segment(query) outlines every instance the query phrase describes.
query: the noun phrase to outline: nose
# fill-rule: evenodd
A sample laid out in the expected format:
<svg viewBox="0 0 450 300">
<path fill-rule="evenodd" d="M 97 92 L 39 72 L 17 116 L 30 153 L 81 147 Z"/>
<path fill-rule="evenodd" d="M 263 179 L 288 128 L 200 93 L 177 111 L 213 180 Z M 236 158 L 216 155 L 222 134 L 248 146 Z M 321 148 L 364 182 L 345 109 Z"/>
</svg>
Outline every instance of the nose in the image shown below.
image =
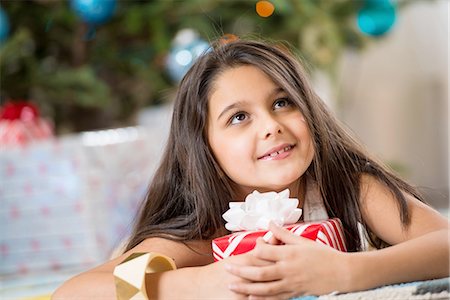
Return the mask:
<svg viewBox="0 0 450 300">
<path fill-rule="evenodd" d="M 267 139 L 273 136 L 275 136 L 279 134 L 282 134 L 283 130 L 283 127 L 281 123 L 273 116 L 269 114 L 268 115 L 262 118 L 261 121 L 260 131 L 260 135 L 263 139 Z"/>
</svg>

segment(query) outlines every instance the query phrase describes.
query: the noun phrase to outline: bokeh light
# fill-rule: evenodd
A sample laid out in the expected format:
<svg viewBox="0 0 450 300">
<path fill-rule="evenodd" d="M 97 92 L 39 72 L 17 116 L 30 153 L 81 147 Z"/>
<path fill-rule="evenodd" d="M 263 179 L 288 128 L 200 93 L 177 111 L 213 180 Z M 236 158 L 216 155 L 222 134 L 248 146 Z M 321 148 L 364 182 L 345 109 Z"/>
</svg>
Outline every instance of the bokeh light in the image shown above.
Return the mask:
<svg viewBox="0 0 450 300">
<path fill-rule="evenodd" d="M 271 2 L 267 1 L 258 1 L 256 4 L 256 11 L 259 16 L 263 17 L 267 17 L 271 16 L 274 12 L 275 8 L 273 4 Z"/>
<path fill-rule="evenodd" d="M 197 32 L 189 28 L 187 28 L 179 31 L 173 40 L 172 47 L 166 61 L 166 70 L 173 81 L 179 82 L 195 61 L 200 56 L 204 53 L 207 52 L 210 47 L 209 43 L 202 39 Z"/>
<path fill-rule="evenodd" d="M 0 6 L 0 42 L 3 42 L 8 37 L 9 31 L 9 21 L 8 17 L 2 8 Z"/>
<path fill-rule="evenodd" d="M 98 25 L 104 23 L 110 19 L 114 13 L 116 8 L 116 0 L 71 0 L 71 6 L 78 16 L 83 19 L 87 23 L 94 24 Z"/>
<path fill-rule="evenodd" d="M 357 17 L 357 21 L 359 29 L 364 33 L 371 36 L 380 36 L 386 33 L 391 29 L 394 24 L 396 20 L 396 8 L 393 3 L 389 0 L 366 0 L 364 5 L 359 12 Z"/>
</svg>

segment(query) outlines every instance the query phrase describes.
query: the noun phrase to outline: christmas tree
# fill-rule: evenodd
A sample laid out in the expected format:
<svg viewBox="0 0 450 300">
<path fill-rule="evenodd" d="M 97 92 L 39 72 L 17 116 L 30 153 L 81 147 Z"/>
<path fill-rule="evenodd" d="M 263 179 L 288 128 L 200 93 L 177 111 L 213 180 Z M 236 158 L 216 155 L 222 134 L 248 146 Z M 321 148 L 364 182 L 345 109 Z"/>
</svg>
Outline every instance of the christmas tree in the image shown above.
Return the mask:
<svg viewBox="0 0 450 300">
<path fill-rule="evenodd" d="M 9 21 L 9 34 L 3 41 L 0 49 L 1 101 L 12 100 L 31 100 L 38 105 L 45 116 L 54 120 L 57 132 L 78 131 L 133 124 L 135 113 L 144 106 L 159 104 L 167 100 L 177 82 L 170 77 L 167 71 L 167 57 L 171 49 L 173 40 L 178 31 L 187 28 L 195 30 L 204 41 L 213 40 L 225 34 L 241 36 L 251 35 L 270 39 L 286 41 L 298 49 L 308 67 L 322 69 L 332 73 L 343 50 L 349 47 L 361 49 L 369 38 L 356 27 L 356 16 L 368 2 L 387 2 L 387 0 L 368 0 L 364 1 L 342 0 L 338 1 L 322 0 L 271 0 L 274 10 L 264 17 L 254 9 L 259 1 L 179 0 L 139 1 L 91 0 L 96 5 L 109 5 L 112 10 L 101 20 L 88 19 L 91 7 L 80 7 L 83 1 L 69 1 L 35 0 L 31 1 L 1 1 L 2 9 Z"/>
</svg>

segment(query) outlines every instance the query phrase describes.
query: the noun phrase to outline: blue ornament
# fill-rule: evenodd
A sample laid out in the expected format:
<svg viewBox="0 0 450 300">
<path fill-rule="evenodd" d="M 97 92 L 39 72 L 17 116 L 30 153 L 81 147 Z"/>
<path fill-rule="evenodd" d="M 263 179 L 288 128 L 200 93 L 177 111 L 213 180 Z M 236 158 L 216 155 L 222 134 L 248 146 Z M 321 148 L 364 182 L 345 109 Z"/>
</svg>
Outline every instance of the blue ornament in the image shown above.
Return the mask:
<svg viewBox="0 0 450 300">
<path fill-rule="evenodd" d="M 9 24 L 9 20 L 8 17 L 2 8 L 0 6 L 0 43 L 2 43 L 8 36 L 10 28 Z"/>
<path fill-rule="evenodd" d="M 99 25 L 109 20 L 114 13 L 116 8 L 116 0 L 71 0 L 71 6 L 78 16 L 84 20 L 87 23 L 95 25 Z"/>
<path fill-rule="evenodd" d="M 358 11 L 357 20 L 358 26 L 361 31 L 362 32 L 368 35 L 375 36 L 380 36 L 386 33 L 391 29 L 394 24 L 396 20 L 396 8 L 394 4 L 389 0 L 365 0 L 365 3 L 359 12 Z"/>
<path fill-rule="evenodd" d="M 178 33 L 174 40 L 174 44 L 167 58 L 166 64 L 166 68 L 172 80 L 179 82 L 194 63 L 198 57 L 207 52 L 210 48 L 209 43 L 199 37 L 198 34 L 190 29 L 184 29 Z"/>
</svg>

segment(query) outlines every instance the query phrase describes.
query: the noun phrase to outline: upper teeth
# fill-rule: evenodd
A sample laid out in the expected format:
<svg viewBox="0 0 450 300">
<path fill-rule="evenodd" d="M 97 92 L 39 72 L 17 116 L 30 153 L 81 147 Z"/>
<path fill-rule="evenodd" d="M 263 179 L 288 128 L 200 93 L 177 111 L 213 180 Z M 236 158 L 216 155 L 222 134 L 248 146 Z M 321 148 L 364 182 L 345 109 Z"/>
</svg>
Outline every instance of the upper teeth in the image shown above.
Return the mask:
<svg viewBox="0 0 450 300">
<path fill-rule="evenodd" d="M 293 146 L 288 146 L 278 151 L 274 152 L 270 154 L 268 155 L 272 157 L 273 157 L 278 155 L 282 153 L 291 149 L 292 147 Z"/>
</svg>

